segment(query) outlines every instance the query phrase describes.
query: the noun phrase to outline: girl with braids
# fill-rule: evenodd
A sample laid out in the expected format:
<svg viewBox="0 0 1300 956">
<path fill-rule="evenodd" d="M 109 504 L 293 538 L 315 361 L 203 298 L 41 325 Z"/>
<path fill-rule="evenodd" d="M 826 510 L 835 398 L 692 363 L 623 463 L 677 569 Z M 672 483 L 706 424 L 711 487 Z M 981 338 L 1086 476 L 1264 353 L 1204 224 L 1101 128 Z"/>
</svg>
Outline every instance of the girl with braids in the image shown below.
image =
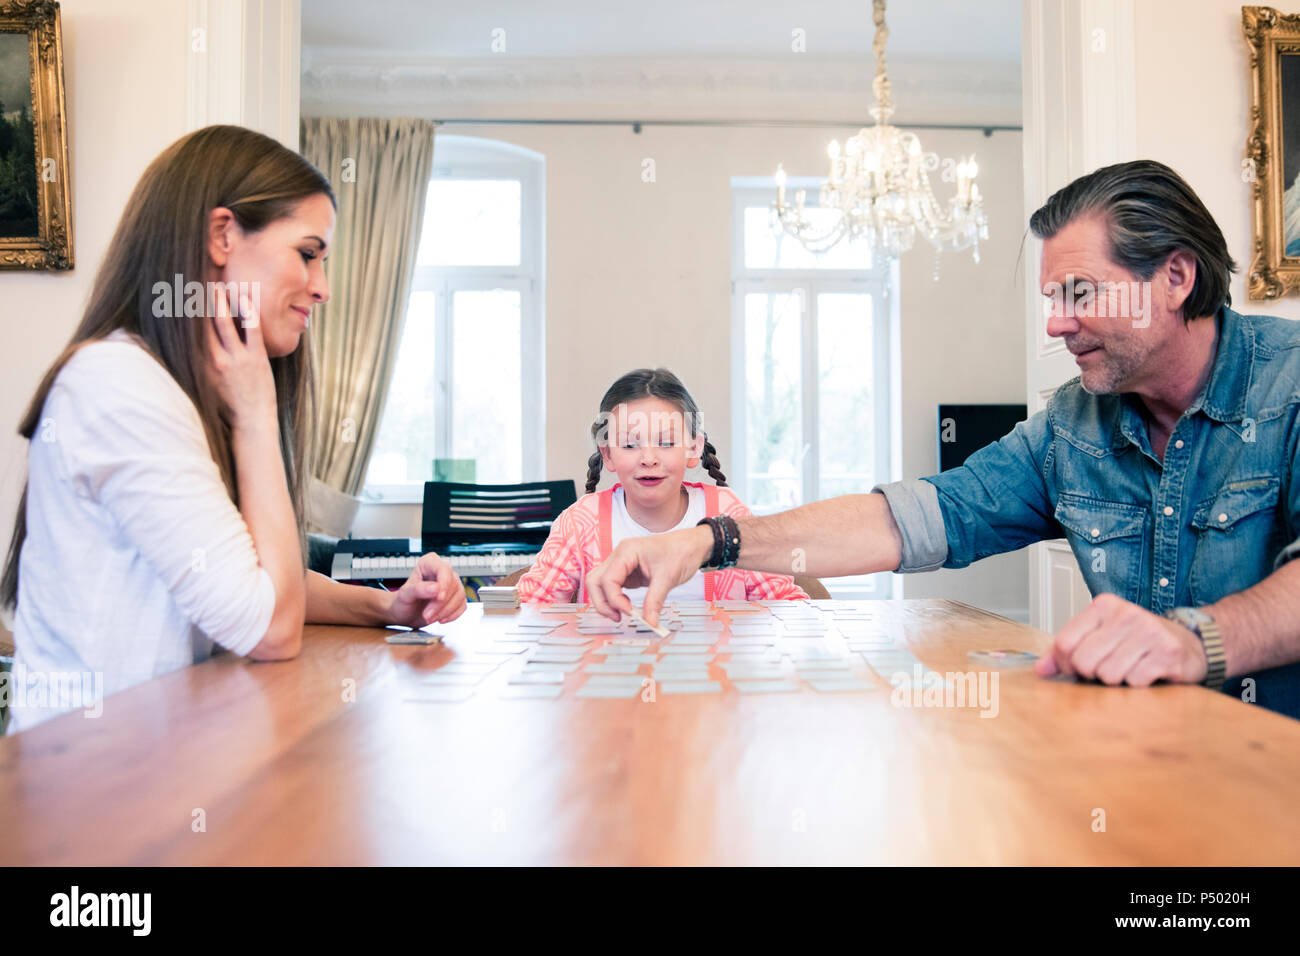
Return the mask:
<svg viewBox="0 0 1300 956">
<path fill-rule="evenodd" d="M 749 510 L 727 487 L 716 450 L 700 427 L 699 408 L 678 378 L 666 369 L 636 369 L 616 380 L 600 402 L 600 415 L 591 430 L 596 449 L 588 460 L 587 494 L 557 518 L 535 565 L 517 583 L 520 600 L 545 603 L 586 602 L 585 579 L 588 572 L 603 561 L 621 540 L 691 527 L 707 517 L 723 513 L 739 518 L 751 516 Z M 729 569 L 715 572 L 701 572 L 669 593 L 669 600 L 807 599 L 807 595 L 788 576 Z M 700 466 L 715 480 L 713 485 L 683 481 L 687 469 Z M 595 493 L 603 470 L 614 472 L 620 481 L 605 491 Z M 634 605 L 644 599 L 644 588 L 626 591 Z"/>
<path fill-rule="evenodd" d="M 426 554 L 401 590 L 391 592 L 349 587 L 304 569 L 305 503 L 312 430 L 312 365 L 307 333 L 312 307 L 330 295 L 322 264 L 336 224 L 334 195 L 326 178 L 301 156 L 265 135 L 236 126 L 208 126 L 177 140 L 151 163 L 133 192 L 103 260 L 80 324 L 37 388 L 18 430 L 29 441 L 28 474 L 0 587 L 0 605 L 15 608 L 13 684 L 51 687 L 49 674 L 94 674 L 104 695 L 207 658 L 216 645 L 256 660 L 283 660 L 299 653 L 304 623 L 418 626 L 454 618 L 465 609 L 464 589 L 446 560 Z M 14 698 L 10 731 L 23 730 L 74 705 L 62 695 L 29 692 Z M 186 289 L 184 309 L 177 313 L 170 287 L 174 279 Z"/>
</svg>

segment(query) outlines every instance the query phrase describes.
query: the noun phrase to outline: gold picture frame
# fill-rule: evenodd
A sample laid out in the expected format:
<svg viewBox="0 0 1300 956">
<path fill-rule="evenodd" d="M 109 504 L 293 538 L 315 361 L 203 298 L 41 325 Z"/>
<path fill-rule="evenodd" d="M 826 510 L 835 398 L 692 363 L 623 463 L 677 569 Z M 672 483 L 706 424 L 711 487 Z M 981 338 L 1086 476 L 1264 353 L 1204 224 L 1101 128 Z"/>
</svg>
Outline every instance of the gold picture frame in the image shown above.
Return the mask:
<svg viewBox="0 0 1300 956">
<path fill-rule="evenodd" d="M 1243 28 L 1250 51 L 1253 85 L 1250 126 L 1243 177 L 1253 184 L 1253 241 L 1247 285 L 1249 299 L 1273 299 L 1300 292 L 1300 14 L 1283 14 L 1270 7 L 1243 6 L 1242 15 Z"/>
<path fill-rule="evenodd" d="M 74 263 L 66 117 L 59 4 L 53 0 L 0 0 L 0 121 L 0 269 L 45 270 L 71 270 Z M 28 76 L 28 97 L 24 99 L 21 80 L 24 62 Z M 15 100 L 17 105 L 4 99 L 6 94 Z"/>
</svg>

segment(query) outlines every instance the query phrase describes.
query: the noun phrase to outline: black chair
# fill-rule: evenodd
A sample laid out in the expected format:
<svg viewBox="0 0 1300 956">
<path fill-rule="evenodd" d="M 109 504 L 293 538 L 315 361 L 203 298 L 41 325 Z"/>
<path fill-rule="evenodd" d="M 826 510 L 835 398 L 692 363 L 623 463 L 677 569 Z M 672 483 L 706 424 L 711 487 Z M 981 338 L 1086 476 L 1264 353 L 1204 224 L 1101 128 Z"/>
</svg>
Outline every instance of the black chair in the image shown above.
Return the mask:
<svg viewBox="0 0 1300 956">
<path fill-rule="evenodd" d="M 4 734 L 7 725 L 8 717 L 8 708 L 5 702 L 9 696 L 7 693 L 4 698 L 0 698 L 0 737 Z M 0 675 L 7 674 L 12 674 L 13 658 L 6 656 L 0 656 Z"/>
<path fill-rule="evenodd" d="M 308 569 L 319 573 L 327 577 L 330 575 L 333 555 L 340 539 L 320 533 L 308 533 Z"/>
<path fill-rule="evenodd" d="M 422 521 L 422 536 L 425 550 L 446 550 L 454 546 L 461 547 L 507 542 L 540 546 L 545 542 L 555 517 L 576 501 L 576 486 L 572 480 L 495 485 L 442 482 L 425 482 Z"/>
</svg>

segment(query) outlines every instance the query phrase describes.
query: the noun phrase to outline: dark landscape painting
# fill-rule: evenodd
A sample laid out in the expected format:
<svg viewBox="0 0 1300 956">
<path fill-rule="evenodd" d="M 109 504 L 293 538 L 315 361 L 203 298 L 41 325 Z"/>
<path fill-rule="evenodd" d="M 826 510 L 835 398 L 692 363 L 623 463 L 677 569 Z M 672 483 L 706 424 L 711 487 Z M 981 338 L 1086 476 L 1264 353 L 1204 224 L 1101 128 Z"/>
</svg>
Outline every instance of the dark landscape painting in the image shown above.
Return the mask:
<svg viewBox="0 0 1300 956">
<path fill-rule="evenodd" d="M 37 172 L 28 34 L 0 32 L 0 238 L 36 237 L 39 228 L 37 208 Z"/>
</svg>

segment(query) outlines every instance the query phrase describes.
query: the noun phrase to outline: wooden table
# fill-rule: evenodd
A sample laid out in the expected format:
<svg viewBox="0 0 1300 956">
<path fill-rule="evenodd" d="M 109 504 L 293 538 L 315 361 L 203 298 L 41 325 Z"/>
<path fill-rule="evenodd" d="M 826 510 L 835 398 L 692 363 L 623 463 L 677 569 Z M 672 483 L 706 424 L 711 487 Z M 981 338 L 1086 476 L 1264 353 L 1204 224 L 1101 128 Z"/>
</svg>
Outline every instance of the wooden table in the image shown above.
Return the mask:
<svg viewBox="0 0 1300 956">
<path fill-rule="evenodd" d="M 97 721 L 75 712 L 0 741 L 0 864 L 1219 864 L 1300 864 L 1300 723 L 1197 687 L 1116 688 L 1038 680 L 1029 670 L 1000 671 L 998 716 L 985 719 L 977 708 L 896 707 L 889 684 L 867 693 L 739 695 L 656 696 L 654 701 L 575 699 L 582 674 L 571 674 L 560 700 L 502 700 L 496 696 L 511 663 L 493 673 L 469 700 L 458 703 L 407 702 L 423 676 L 504 631 L 513 616 L 485 615 L 477 604 L 449 630 L 445 647 L 391 646 L 373 629 L 310 626 L 298 660 L 260 665 L 226 655 L 109 697 Z M 1045 649 L 1047 635 L 948 600 L 876 603 L 878 622 L 938 671 L 968 671 L 967 650 L 979 648 Z M 1105 812 L 1105 832 L 1094 831 L 1097 809 Z M 196 809 L 203 811 L 204 832 L 195 832 Z"/>
</svg>

